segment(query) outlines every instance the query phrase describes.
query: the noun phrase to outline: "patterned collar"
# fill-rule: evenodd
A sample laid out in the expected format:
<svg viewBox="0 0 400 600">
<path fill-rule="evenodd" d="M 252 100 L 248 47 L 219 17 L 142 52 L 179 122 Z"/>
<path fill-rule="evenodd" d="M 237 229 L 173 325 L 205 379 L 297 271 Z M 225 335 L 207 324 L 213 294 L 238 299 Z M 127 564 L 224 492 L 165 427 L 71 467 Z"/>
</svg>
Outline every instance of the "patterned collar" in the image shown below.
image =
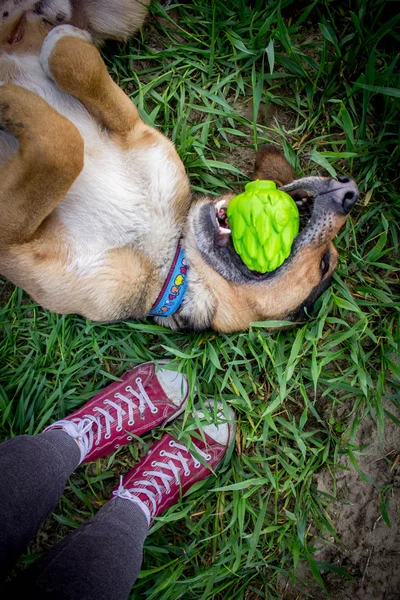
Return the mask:
<svg viewBox="0 0 400 600">
<path fill-rule="evenodd" d="M 174 258 L 174 259 L 163 287 L 155 303 L 149 313 L 149 316 L 165 317 L 170 316 L 176 312 L 180 307 L 186 291 L 187 285 L 187 277 L 188 267 L 184 258 L 184 252 L 179 243 Z"/>
</svg>

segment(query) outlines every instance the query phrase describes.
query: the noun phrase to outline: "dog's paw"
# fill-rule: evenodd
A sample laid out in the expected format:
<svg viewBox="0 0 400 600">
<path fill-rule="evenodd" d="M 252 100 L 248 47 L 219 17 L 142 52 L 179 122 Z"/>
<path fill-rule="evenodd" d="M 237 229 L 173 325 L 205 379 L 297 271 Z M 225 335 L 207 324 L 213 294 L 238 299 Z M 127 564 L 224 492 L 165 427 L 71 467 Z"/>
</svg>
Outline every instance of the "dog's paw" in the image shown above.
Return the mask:
<svg viewBox="0 0 400 600">
<path fill-rule="evenodd" d="M 89 32 L 75 27 L 71 25 L 62 25 L 53 29 L 47 36 L 43 44 L 40 57 L 41 66 L 49 78 L 53 79 L 50 68 L 49 62 L 52 54 L 58 41 L 66 37 L 74 37 L 90 43 L 92 42 L 92 38 Z"/>
</svg>

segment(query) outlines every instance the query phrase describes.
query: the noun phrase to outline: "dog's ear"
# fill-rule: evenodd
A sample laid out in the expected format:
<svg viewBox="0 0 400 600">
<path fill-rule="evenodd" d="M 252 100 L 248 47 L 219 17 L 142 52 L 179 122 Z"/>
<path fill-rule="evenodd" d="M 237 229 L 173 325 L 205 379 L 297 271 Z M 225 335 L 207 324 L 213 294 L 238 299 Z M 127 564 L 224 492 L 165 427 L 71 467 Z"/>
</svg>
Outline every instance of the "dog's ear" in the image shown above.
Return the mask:
<svg viewBox="0 0 400 600">
<path fill-rule="evenodd" d="M 270 144 L 262 144 L 259 149 L 256 156 L 255 165 L 253 175 L 253 179 L 268 180 L 274 181 L 278 187 L 288 184 L 296 179 L 296 175 L 291 166 L 281 152 L 274 146 Z"/>
</svg>

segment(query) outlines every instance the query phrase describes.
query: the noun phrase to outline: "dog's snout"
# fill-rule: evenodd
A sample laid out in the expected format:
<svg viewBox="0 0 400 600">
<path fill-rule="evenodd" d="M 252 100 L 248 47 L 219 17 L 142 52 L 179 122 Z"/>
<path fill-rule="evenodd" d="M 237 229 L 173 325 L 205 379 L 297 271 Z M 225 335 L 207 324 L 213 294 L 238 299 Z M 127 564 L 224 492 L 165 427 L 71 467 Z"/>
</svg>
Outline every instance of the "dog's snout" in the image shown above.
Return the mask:
<svg viewBox="0 0 400 600">
<path fill-rule="evenodd" d="M 333 200 L 338 207 L 340 211 L 343 211 L 347 215 L 358 199 L 359 194 L 357 185 L 352 179 L 346 176 L 340 176 L 335 180 L 331 180 L 331 195 Z"/>
</svg>

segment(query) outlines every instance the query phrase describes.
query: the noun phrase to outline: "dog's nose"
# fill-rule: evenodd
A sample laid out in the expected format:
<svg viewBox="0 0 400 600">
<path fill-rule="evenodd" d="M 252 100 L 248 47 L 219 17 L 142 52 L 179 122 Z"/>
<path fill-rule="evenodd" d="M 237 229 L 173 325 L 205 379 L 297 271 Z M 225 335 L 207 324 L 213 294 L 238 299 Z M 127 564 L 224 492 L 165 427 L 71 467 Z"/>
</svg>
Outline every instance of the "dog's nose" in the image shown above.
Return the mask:
<svg viewBox="0 0 400 600">
<path fill-rule="evenodd" d="M 347 215 L 358 199 L 359 193 L 358 188 L 354 180 L 346 176 L 340 176 L 336 179 L 332 179 L 330 183 L 330 194 L 334 202 L 337 206 L 339 210 Z"/>
</svg>

